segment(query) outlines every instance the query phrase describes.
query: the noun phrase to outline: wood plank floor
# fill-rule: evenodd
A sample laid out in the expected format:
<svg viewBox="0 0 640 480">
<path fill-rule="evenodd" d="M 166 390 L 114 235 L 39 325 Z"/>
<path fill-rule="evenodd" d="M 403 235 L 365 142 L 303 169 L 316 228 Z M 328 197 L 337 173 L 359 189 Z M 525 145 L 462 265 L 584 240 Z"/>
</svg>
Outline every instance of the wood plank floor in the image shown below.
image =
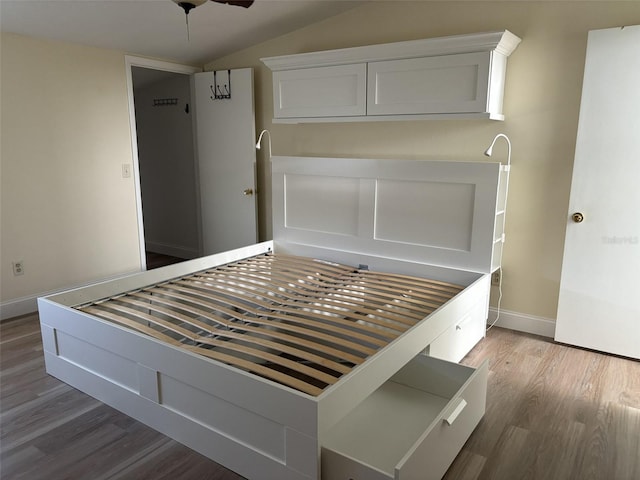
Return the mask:
<svg viewBox="0 0 640 480">
<path fill-rule="evenodd" d="M 185 259 L 181 258 L 158 253 L 152 252 L 146 252 L 146 262 L 147 270 L 150 270 L 173 264 L 185 261 Z"/>
<path fill-rule="evenodd" d="M 469 365 L 479 365 L 485 358 L 490 361 L 487 413 L 446 475 L 446 480 L 502 479 L 587 480 L 640 480 L 640 362 L 601 354 L 557 344 L 544 338 L 493 328 L 488 335 L 462 362 Z M 37 315 L 0 323 L 0 479 L 78 479 L 237 480 L 241 477 L 147 427 L 55 379 L 45 373 Z"/>
</svg>

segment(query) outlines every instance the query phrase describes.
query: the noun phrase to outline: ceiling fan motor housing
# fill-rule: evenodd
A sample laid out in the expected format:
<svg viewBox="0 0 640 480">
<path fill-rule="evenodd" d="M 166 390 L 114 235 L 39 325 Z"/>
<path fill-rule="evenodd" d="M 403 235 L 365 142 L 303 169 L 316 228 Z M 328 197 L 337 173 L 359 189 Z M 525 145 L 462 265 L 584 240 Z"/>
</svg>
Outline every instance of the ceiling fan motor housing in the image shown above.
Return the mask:
<svg viewBox="0 0 640 480">
<path fill-rule="evenodd" d="M 187 1 L 177 0 L 171 0 L 175 3 L 181 7 L 186 12 L 184 13 L 188 15 L 191 10 L 205 3 L 208 0 L 191 0 Z M 254 2 L 254 0 L 211 0 L 217 3 L 227 4 L 229 5 L 240 6 L 245 8 L 249 8 Z"/>
</svg>

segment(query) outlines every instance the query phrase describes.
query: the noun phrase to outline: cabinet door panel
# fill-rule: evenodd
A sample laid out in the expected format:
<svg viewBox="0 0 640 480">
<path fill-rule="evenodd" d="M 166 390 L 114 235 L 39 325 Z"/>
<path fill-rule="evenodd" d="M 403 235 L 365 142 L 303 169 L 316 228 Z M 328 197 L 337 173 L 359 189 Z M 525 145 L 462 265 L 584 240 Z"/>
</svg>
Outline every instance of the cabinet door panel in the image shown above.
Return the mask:
<svg viewBox="0 0 640 480">
<path fill-rule="evenodd" d="M 273 78 L 274 84 L 274 117 L 279 118 L 312 117 L 347 116 L 366 115 L 366 64 L 356 64 L 325 67 L 320 67 L 274 72 Z"/>
<path fill-rule="evenodd" d="M 487 98 L 490 58 L 491 52 L 480 52 L 476 53 L 375 62 L 368 63 L 368 100 L 367 111 L 369 115 L 482 112 L 487 111 Z"/>
</svg>

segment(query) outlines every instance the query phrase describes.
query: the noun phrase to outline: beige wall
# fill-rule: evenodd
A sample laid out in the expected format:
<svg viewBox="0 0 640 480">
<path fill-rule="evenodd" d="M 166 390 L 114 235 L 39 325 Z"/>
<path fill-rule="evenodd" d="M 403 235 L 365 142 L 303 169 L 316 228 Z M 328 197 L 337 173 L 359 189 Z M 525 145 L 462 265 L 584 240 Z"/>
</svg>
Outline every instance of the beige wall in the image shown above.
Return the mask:
<svg viewBox="0 0 640 480">
<path fill-rule="evenodd" d="M 273 139 L 273 154 L 287 155 L 387 157 L 485 161 L 483 152 L 497 132 L 508 133 L 513 144 L 513 164 L 504 259 L 504 293 L 502 308 L 516 312 L 554 320 L 556 315 L 564 237 L 580 100 L 586 43 L 588 30 L 640 23 L 640 2 L 537 2 L 515 1 L 429 2 L 375 1 L 341 15 L 208 64 L 205 69 L 251 67 L 256 69 L 256 99 L 257 129 L 268 128 Z M 494 122 L 485 120 L 348 123 L 301 125 L 272 124 L 272 86 L 270 71 L 258 60 L 262 57 L 449 35 L 506 29 L 524 39 L 509 61 L 505 99 L 505 122 Z M 265 155 L 260 153 L 260 234 L 263 239 L 270 238 L 270 192 Z M 494 159 L 505 160 L 507 146 L 500 144 L 494 150 Z"/>
<path fill-rule="evenodd" d="M 140 269 L 136 207 L 133 178 L 122 179 L 121 164 L 132 163 L 124 57 L 124 53 L 35 39 L 3 33 L 1 39 L 1 288 L 0 300 L 3 304 L 42 293 Z M 12 260 L 24 260 L 25 272 L 23 276 L 13 276 Z"/>
</svg>

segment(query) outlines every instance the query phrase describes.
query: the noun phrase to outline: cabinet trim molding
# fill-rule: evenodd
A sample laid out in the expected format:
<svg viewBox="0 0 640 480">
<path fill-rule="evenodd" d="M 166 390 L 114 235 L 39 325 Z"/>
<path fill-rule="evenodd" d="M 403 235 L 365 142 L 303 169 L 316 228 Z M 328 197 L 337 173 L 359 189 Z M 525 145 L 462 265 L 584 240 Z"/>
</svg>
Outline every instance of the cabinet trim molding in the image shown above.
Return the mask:
<svg viewBox="0 0 640 480">
<path fill-rule="evenodd" d="M 489 51 L 495 51 L 508 57 L 520 43 L 521 39 L 507 30 L 493 32 L 458 35 L 374 45 L 279 56 L 261 58 L 260 60 L 272 71 L 289 70 L 293 69 L 367 62 L 400 59 Z"/>
</svg>

